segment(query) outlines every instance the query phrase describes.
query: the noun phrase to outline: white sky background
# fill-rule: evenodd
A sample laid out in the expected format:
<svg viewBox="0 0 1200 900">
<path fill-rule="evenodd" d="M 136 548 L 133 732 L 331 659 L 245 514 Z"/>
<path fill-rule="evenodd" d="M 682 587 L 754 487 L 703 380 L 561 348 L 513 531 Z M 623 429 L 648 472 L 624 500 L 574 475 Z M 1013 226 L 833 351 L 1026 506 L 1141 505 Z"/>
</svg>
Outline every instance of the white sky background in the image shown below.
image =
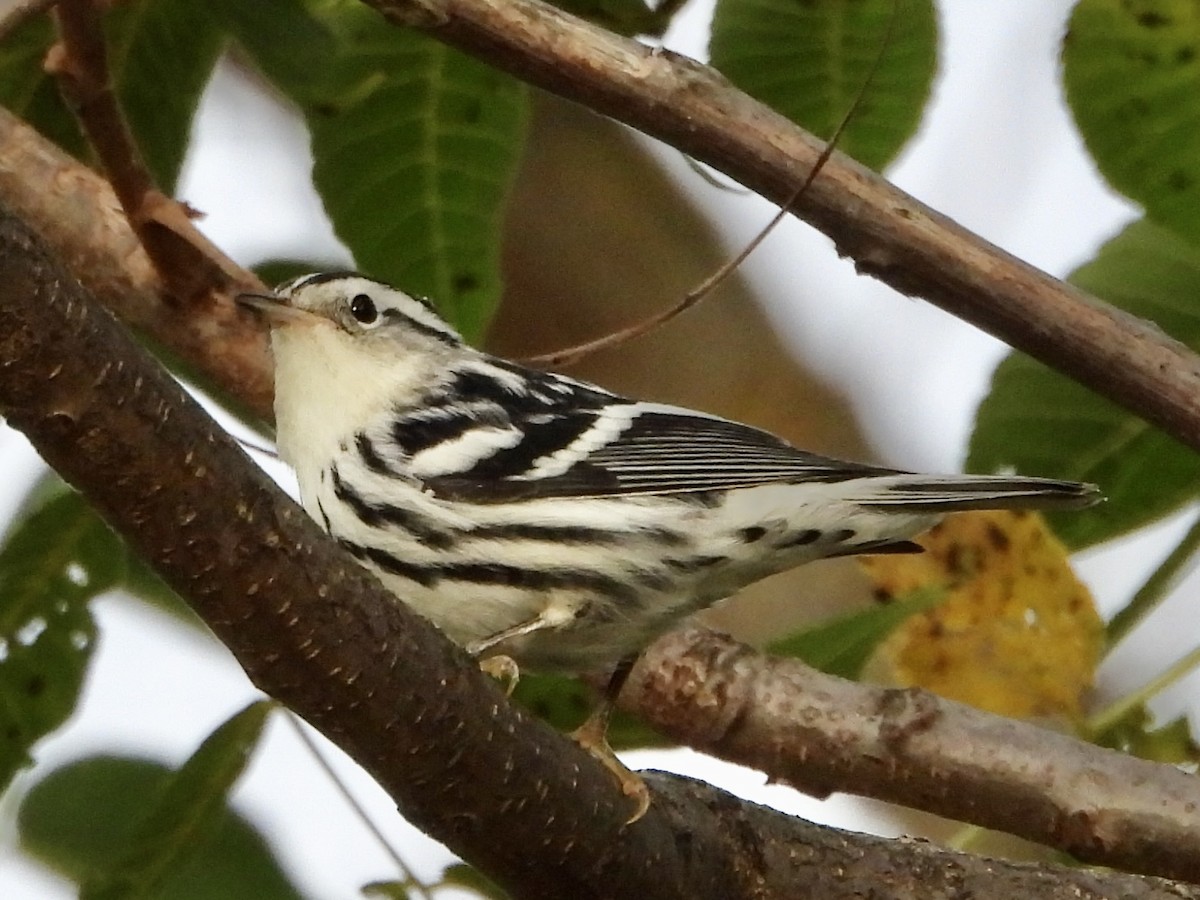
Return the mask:
<svg viewBox="0 0 1200 900">
<path fill-rule="evenodd" d="M 1080 144 L 1060 96 L 1057 52 L 1070 4 L 1064 0 L 949 1 L 942 4 L 943 52 L 939 79 L 921 131 L 889 174 L 901 187 L 1002 247 L 1061 277 L 1081 262 L 1137 212 L 1104 188 Z M 746 265 L 776 324 L 808 362 L 845 388 L 880 456 L 893 464 L 924 470 L 955 470 L 961 465 L 973 412 L 1004 349 L 998 342 L 923 302 L 902 298 L 834 257 L 828 239 L 791 220 Z M 102 638 L 79 717 L 37 750 L 40 763 L 54 765 L 92 750 L 143 752 L 178 763 L 211 729 L 255 696 L 231 658 L 165 616 L 109 601 L 98 604 Z M 302 126 L 223 71 L 209 88 L 199 117 L 197 151 L 189 158 L 180 194 L 207 215 L 201 226 L 219 245 L 243 263 L 269 256 L 336 257 L 340 251 L 310 187 Z M 285 728 L 275 725 L 238 790 L 238 807 L 262 827 L 297 882 L 313 898 L 356 896 L 359 885 L 396 874 Z M 822 805 L 786 788 L 764 785 L 763 775 L 682 752 L 629 754 L 630 762 L 696 773 L 736 793 L 817 819 L 857 828 L 888 828 L 862 818 L 861 804 L 841 797 Z M 1156 534 L 1088 555 L 1082 568 L 1106 613 L 1117 607 L 1187 525 L 1178 521 L 1155 528 Z M 765 202 L 708 187 L 668 148 L 659 156 L 690 187 L 735 248 L 748 241 L 773 211 Z M 1103 675 L 1102 692 L 1126 691 L 1188 649 L 1186 629 L 1163 627 L 1136 636 Z M 433 877 L 450 856 L 398 822 L 385 795 L 350 765 L 341 766 L 354 789 L 401 845 L 405 858 L 424 876 Z M 0 833 L 0 894 L 13 900 L 74 897 L 65 883 L 15 854 L 11 825 Z M 708 3 L 695 2 L 665 41 L 672 49 L 703 58 Z M 36 458 L 19 435 L 0 425 L 2 471 L 36 473 Z M 11 510 L 28 479 L 9 477 L 0 487 L 0 514 Z M 1194 678 L 1164 698 L 1162 708 L 1176 711 L 1197 692 Z M 1191 591 L 1180 590 L 1157 619 L 1180 622 Z M 816 295 L 805 283 L 820 283 L 822 300 L 802 307 L 795 298 Z"/>
</svg>

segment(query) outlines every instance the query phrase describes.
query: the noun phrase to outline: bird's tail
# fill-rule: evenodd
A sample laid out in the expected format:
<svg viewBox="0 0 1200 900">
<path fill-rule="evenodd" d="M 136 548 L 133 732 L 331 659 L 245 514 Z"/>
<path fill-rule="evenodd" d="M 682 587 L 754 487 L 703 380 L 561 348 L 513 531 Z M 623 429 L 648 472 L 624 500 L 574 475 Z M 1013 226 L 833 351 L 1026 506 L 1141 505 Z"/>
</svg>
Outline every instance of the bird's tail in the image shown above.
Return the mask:
<svg viewBox="0 0 1200 900">
<path fill-rule="evenodd" d="M 1101 501 L 1103 497 L 1095 485 L 1064 480 L 1004 475 L 927 476 L 906 474 L 875 479 L 870 493 L 857 499 L 862 506 L 899 512 L 936 513 L 980 509 L 1075 509 L 1087 507 Z"/>
</svg>

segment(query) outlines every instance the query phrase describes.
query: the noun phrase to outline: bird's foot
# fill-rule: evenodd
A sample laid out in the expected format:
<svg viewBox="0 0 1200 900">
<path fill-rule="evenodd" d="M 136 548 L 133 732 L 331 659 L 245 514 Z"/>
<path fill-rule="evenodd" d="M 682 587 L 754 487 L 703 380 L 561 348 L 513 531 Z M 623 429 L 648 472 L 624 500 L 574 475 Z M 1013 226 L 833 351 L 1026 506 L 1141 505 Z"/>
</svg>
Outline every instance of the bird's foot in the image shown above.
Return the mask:
<svg viewBox="0 0 1200 900">
<path fill-rule="evenodd" d="M 609 710 L 600 707 L 577 729 L 570 736 L 611 772 L 619 783 L 623 793 L 634 801 L 634 812 L 625 824 L 632 824 L 644 816 L 650 806 L 650 796 L 648 788 L 639 774 L 626 767 L 617 757 L 608 742 L 606 738 Z"/>
<path fill-rule="evenodd" d="M 513 658 L 506 655 L 500 654 L 488 657 L 479 661 L 479 667 L 486 674 L 503 684 L 505 691 L 506 697 L 511 697 L 520 680 L 520 673 L 519 666 Z"/>
</svg>

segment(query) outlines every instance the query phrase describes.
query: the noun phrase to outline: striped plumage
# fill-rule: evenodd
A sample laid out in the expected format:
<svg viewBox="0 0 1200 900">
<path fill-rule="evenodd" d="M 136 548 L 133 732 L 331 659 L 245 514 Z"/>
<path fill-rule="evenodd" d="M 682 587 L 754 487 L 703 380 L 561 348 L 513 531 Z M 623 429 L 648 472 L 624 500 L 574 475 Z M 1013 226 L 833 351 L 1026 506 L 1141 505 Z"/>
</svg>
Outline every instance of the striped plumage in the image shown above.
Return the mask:
<svg viewBox="0 0 1200 900">
<path fill-rule="evenodd" d="M 683 616 L 722 599 L 760 578 L 824 556 L 916 550 L 909 540 L 948 511 L 969 508 L 1083 506 L 1097 498 L 1094 487 L 1069 482 L 1008 476 L 924 476 L 815 456 L 757 429 L 689 410 L 630 400 L 571 378 L 531 370 L 471 349 L 426 304 L 378 282 L 342 272 L 302 277 L 281 287 L 273 298 L 244 298 L 272 318 L 279 452 L 296 470 L 305 509 L 404 601 L 475 652 L 499 651 L 530 667 L 579 671 L 604 667 L 634 653 Z"/>
</svg>

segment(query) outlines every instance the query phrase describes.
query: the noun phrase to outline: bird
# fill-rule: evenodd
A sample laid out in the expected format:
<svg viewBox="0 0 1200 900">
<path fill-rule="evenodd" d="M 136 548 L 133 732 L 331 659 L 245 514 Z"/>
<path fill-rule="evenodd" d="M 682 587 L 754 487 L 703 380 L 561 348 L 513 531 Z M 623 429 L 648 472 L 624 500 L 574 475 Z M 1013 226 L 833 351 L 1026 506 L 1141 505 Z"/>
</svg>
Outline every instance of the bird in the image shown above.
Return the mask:
<svg viewBox="0 0 1200 900">
<path fill-rule="evenodd" d="M 696 410 L 627 398 L 592 383 L 514 363 L 474 348 L 424 299 L 355 272 L 321 272 L 292 279 L 269 292 L 240 294 L 236 300 L 268 320 L 274 364 L 276 441 L 280 457 L 295 470 L 303 509 L 398 598 L 478 659 L 499 662 L 496 671 L 612 672 L 604 697 L 574 738 L 612 770 L 636 806 L 631 822 L 645 813 L 650 797 L 640 778 L 617 761 L 605 738 L 610 709 L 640 651 L 682 619 L 769 575 L 821 558 L 859 554 L 918 552 L 914 538 L 953 511 L 990 508 L 1082 508 L 1101 498 L 1094 484 L 1014 475 L 925 475 L 811 454 L 764 430 Z"/>
</svg>

